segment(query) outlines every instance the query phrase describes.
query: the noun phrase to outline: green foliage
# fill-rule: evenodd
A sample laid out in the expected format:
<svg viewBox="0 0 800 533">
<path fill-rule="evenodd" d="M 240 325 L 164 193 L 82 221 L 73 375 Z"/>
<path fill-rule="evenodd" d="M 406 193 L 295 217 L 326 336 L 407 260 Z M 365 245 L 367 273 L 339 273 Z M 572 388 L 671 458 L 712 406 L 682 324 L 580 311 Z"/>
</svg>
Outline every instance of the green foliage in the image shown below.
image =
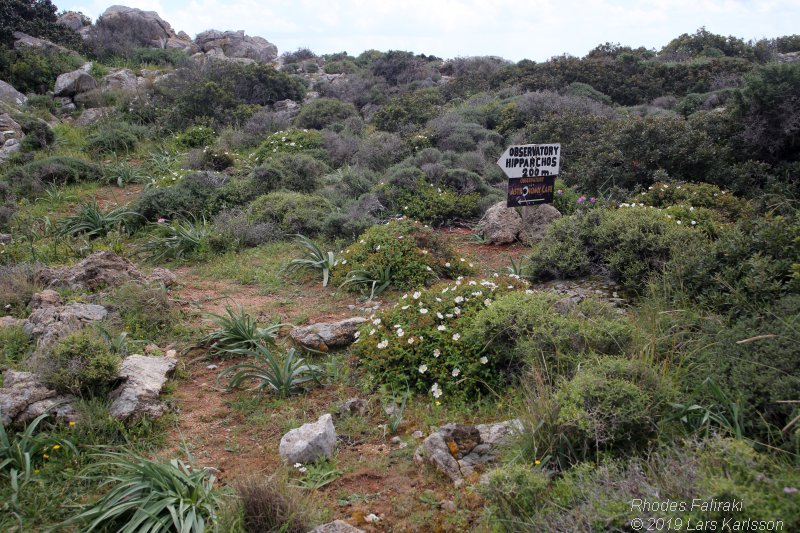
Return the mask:
<svg viewBox="0 0 800 533">
<path fill-rule="evenodd" d="M 303 128 L 322 129 L 345 120 L 348 118 L 359 115 L 356 109 L 351 103 L 344 102 L 340 100 L 331 98 L 318 98 L 304 105 L 294 120 L 295 124 L 298 128 Z"/>
<path fill-rule="evenodd" d="M 279 153 L 300 153 L 322 148 L 322 137 L 320 133 L 316 131 L 312 131 L 296 130 L 291 130 L 279 131 L 268 136 L 255 152 L 252 157 L 258 162 L 263 162 Z"/>
<path fill-rule="evenodd" d="M 3 314 L 23 318 L 27 318 L 28 304 L 37 289 L 34 279 L 36 268 L 33 264 L 18 263 L 7 265 L 0 265 L 0 310 Z"/>
<path fill-rule="evenodd" d="M 489 307 L 478 312 L 464 334 L 464 344 L 474 344 L 497 371 L 506 371 L 510 375 L 516 374 L 528 365 L 536 366 L 553 386 L 561 377 L 568 377 L 586 360 L 587 354 L 600 354 L 617 355 L 625 353 L 634 340 L 634 329 L 627 319 L 620 316 L 613 307 L 599 300 L 587 299 L 576 304 L 553 293 L 529 293 L 519 292 L 500 297 Z"/>
<path fill-rule="evenodd" d="M 44 380 L 58 391 L 89 397 L 103 396 L 110 390 L 112 383 L 117 379 L 121 357 L 111 353 L 106 343 L 91 331 L 82 331 L 70 335 L 55 345 L 46 360 L 40 363 L 44 370 L 43 374 Z"/>
<path fill-rule="evenodd" d="M 150 286 L 137 283 L 130 283 L 121 286 L 115 290 L 111 297 L 111 301 L 121 318 L 125 330 L 135 338 L 157 340 L 174 333 L 174 329 L 179 322 L 178 312 L 171 302 L 165 289 L 159 286 Z"/>
<path fill-rule="evenodd" d="M 285 191 L 278 191 L 261 196 L 252 203 L 250 209 L 250 217 L 253 222 L 272 222 L 283 232 L 287 234 L 301 234 L 309 236 L 317 235 L 321 232 L 323 221 L 333 208 L 327 199 L 318 196 Z"/>
<path fill-rule="evenodd" d="M 283 324 L 274 323 L 265 328 L 259 327 L 256 321 L 241 308 L 236 313 L 231 306 L 226 306 L 226 315 L 219 315 L 211 313 L 205 313 L 218 328 L 199 340 L 200 345 L 210 345 L 209 353 L 219 355 L 234 355 L 243 353 L 249 350 L 255 350 L 258 346 L 274 345 L 275 340 Z"/>
<path fill-rule="evenodd" d="M 439 90 L 432 88 L 428 88 L 401 94 L 379 109 L 372 117 L 372 121 L 378 129 L 395 133 L 407 133 L 421 127 L 431 119 L 435 117 L 444 103 L 442 96 Z"/>
<path fill-rule="evenodd" d="M 693 232 L 691 225 L 684 226 L 658 210 L 629 206 L 616 209 L 597 209 L 556 220 L 549 228 L 546 239 L 535 248 L 530 258 L 530 272 L 533 277 L 539 279 L 571 277 L 583 275 L 598 269 L 605 269 L 626 288 L 637 291 L 652 274 L 660 272 L 671 258 L 675 249 L 689 246 L 695 238 L 702 241 L 700 232 Z"/>
<path fill-rule="evenodd" d="M 195 125 L 187 128 L 183 131 L 176 134 L 175 137 L 176 142 L 181 146 L 187 148 L 199 148 L 211 145 L 216 140 L 216 135 L 213 129 L 204 125 Z"/>
<path fill-rule="evenodd" d="M 747 216 L 751 214 L 752 209 L 748 201 L 709 183 L 663 182 L 657 181 L 645 191 L 631 198 L 630 202 L 638 202 L 648 206 L 663 207 L 685 204 L 697 208 L 706 208 L 716 211 L 729 221 L 734 221 Z"/>
<path fill-rule="evenodd" d="M 331 272 L 337 264 L 337 258 L 335 253 L 330 251 L 324 252 L 313 242 L 303 235 L 295 235 L 296 241 L 305 251 L 306 257 L 292 259 L 286 268 L 289 272 L 301 269 L 305 269 L 320 270 L 323 277 L 323 287 L 327 286 Z"/>
<path fill-rule="evenodd" d="M 9 435 L 4 425 L 0 423 L 0 477 L 8 478 L 12 491 L 11 501 L 6 503 L 14 510 L 18 508 L 20 490 L 37 478 L 38 468 L 49 458 L 49 454 L 57 454 L 59 449 L 63 448 L 77 455 L 77 449 L 69 440 L 56 438 L 45 432 L 37 430 L 42 421 L 49 417 L 50 413 L 45 412 L 29 423 L 23 431 Z M 4 506 L 0 508 L 7 511 L 8 507 Z"/>
<path fill-rule="evenodd" d="M 340 477 L 342 473 L 336 466 L 334 461 L 326 459 L 300 467 L 302 471 L 302 476 L 294 481 L 294 486 L 307 490 L 317 490 L 335 481 Z"/>
<path fill-rule="evenodd" d="M 214 200 L 225 191 L 224 186 L 227 182 L 227 176 L 211 172 L 197 172 L 185 176 L 180 182 L 173 186 L 152 188 L 145 191 L 131 207 L 135 211 L 141 215 L 141 220 L 155 222 L 160 219 L 179 217 L 200 217 L 213 214 L 216 207 Z"/>
<path fill-rule="evenodd" d="M 358 66 L 353 61 L 346 59 L 341 60 L 330 61 L 325 64 L 324 69 L 326 74 L 355 74 L 358 70 Z"/>
<path fill-rule="evenodd" d="M 656 434 L 657 425 L 673 396 L 672 388 L 658 372 L 643 361 L 606 357 L 582 366 L 571 380 L 561 384 L 556 391 L 555 400 L 559 408 L 555 423 L 559 433 L 568 443 L 572 454 L 579 459 L 593 458 L 597 452 L 605 450 L 624 451 L 642 447 Z"/>
<path fill-rule="evenodd" d="M 128 153 L 134 149 L 141 138 L 145 136 L 147 132 L 142 126 L 138 126 L 125 122 L 115 121 L 113 122 L 106 122 L 102 124 L 92 133 L 87 137 L 87 149 L 97 154 L 106 154 L 122 152 Z"/>
<path fill-rule="evenodd" d="M 265 390 L 272 391 L 281 398 L 287 397 L 293 393 L 301 390 L 301 386 L 311 381 L 319 382 L 320 370 L 317 366 L 306 363 L 304 359 L 298 355 L 295 349 L 291 347 L 284 355 L 274 354 L 267 346 L 260 345 L 251 350 L 242 350 L 240 354 L 245 354 L 253 357 L 253 362 L 247 362 L 236 365 L 227 369 L 220 374 L 220 378 L 230 375 L 228 385 L 231 389 L 238 388 L 250 381 L 256 382 L 252 389 L 260 391 Z"/>
<path fill-rule="evenodd" d="M 111 488 L 100 499 L 92 503 L 80 514 L 64 522 L 64 526 L 82 524 L 82 530 L 89 532 L 113 526 L 122 532 L 131 533 L 142 530 L 155 531 L 180 531 L 190 533 L 200 533 L 213 528 L 221 502 L 221 496 L 214 486 L 215 478 L 208 469 L 192 468 L 176 458 L 167 463 L 152 461 L 129 452 L 125 453 L 106 452 L 98 455 L 99 461 L 93 467 L 98 478 L 103 480 L 101 485 Z"/>
<path fill-rule="evenodd" d="M 553 205 L 561 214 L 565 216 L 573 214 L 577 211 L 578 207 L 577 201 L 579 197 L 578 193 L 570 187 L 567 187 L 565 183 L 559 179 L 556 179 L 555 186 L 555 192 L 553 198 Z"/>
<path fill-rule="evenodd" d="M 149 260 L 156 263 L 167 260 L 180 261 L 203 257 L 209 250 L 209 239 L 212 231 L 205 220 L 192 222 L 188 220 L 178 220 L 158 225 L 158 234 L 145 242 L 140 249 L 140 253 L 144 254 Z"/>
<path fill-rule="evenodd" d="M 436 233 L 418 222 L 404 219 L 390 221 L 386 224 L 372 227 L 359 237 L 358 241 L 343 251 L 339 262 L 342 267 L 334 273 L 334 282 L 340 284 L 346 277 L 346 269 L 366 272 L 377 278 L 383 270 L 389 269 L 393 287 L 403 290 L 424 286 L 441 277 L 451 278 L 469 270 L 462 262 L 457 260 L 453 252 Z"/>
<path fill-rule="evenodd" d="M 146 179 L 145 176 L 138 167 L 124 162 L 104 167 L 104 174 L 106 182 L 115 184 L 121 188 L 128 184 L 142 183 Z"/>
<path fill-rule="evenodd" d="M 226 150 L 217 148 L 213 148 L 205 147 L 202 152 L 202 158 L 201 165 L 203 169 L 220 172 L 229 168 L 235 164 L 235 156 Z"/>
<path fill-rule="evenodd" d="M 55 140 L 55 135 L 53 129 L 45 121 L 34 118 L 28 118 L 21 121 L 20 125 L 26 135 L 23 139 L 21 145 L 21 149 L 26 152 L 38 150 L 47 148 L 53 145 Z"/>
<path fill-rule="evenodd" d="M 14 326 L 12 327 L 0 327 L 0 369 L 13 368 L 17 368 L 27 357 L 33 350 L 34 346 L 31 338 L 25 332 L 21 326 Z"/>
<path fill-rule="evenodd" d="M 249 189 L 257 195 L 264 194 L 281 189 L 300 192 L 314 192 L 321 186 L 321 179 L 329 170 L 328 166 L 321 161 L 305 153 L 278 153 L 273 155 L 262 164 L 253 170 L 249 183 Z"/>
<path fill-rule="evenodd" d="M 503 526 L 501 531 L 523 531 L 523 523 L 533 520 L 549 504 L 549 496 L 550 478 L 544 469 L 528 464 L 512 463 L 490 471 L 487 483 L 480 486 L 479 491 L 489 501 L 489 509 L 491 518 Z"/>
<path fill-rule="evenodd" d="M 516 278 L 504 276 L 491 280 L 458 279 L 455 283 L 441 284 L 404 295 L 396 306 L 381 313 L 362 327 L 353 350 L 369 373 L 372 382 L 396 389 L 430 393 L 437 399 L 442 395 L 449 401 L 458 398 L 473 397 L 490 392 L 497 393 L 498 387 L 514 380 L 517 368 L 511 369 L 503 360 L 487 358 L 482 352 L 485 343 L 468 339 L 474 321 L 485 309 L 489 309 L 507 293 L 525 287 L 524 283 Z"/>
<path fill-rule="evenodd" d="M 56 15 L 57 7 L 49 0 L 7 0 L 0 7 L 0 44 L 13 45 L 13 33 L 19 31 L 38 37 L 53 41 L 68 47 L 77 48 L 81 47 L 81 38 L 76 32 L 58 24 Z"/>
<path fill-rule="evenodd" d="M 408 183 L 409 177 L 405 175 L 399 178 L 397 176 L 384 186 L 378 189 L 377 193 L 383 205 L 392 212 L 404 215 L 428 224 L 439 226 L 459 220 L 471 219 L 478 215 L 478 202 L 481 196 L 479 192 L 474 192 L 465 194 L 457 192 L 443 185 L 438 187 L 428 182 L 419 171 L 414 171 L 420 173 L 417 182 Z"/>
<path fill-rule="evenodd" d="M 90 238 L 103 237 L 111 231 L 118 229 L 123 229 L 130 218 L 138 214 L 130 211 L 124 205 L 105 212 L 101 210 L 96 201 L 82 205 L 74 215 L 68 216 L 59 220 L 59 234 L 63 236 L 72 235 L 84 235 Z"/>
<path fill-rule="evenodd" d="M 714 34 L 702 27 L 692 35 L 684 34 L 672 40 L 660 51 L 659 56 L 674 57 L 679 60 L 697 56 L 716 57 L 720 56 L 733 57 L 739 57 L 751 60 L 754 56 L 753 48 L 741 39 L 732 36 L 726 37 Z"/>
<path fill-rule="evenodd" d="M 586 97 L 604 104 L 610 105 L 612 102 L 610 97 L 593 88 L 592 86 L 585 83 L 577 82 L 573 82 L 568 85 L 565 90 L 564 93 L 568 95 Z"/>
</svg>

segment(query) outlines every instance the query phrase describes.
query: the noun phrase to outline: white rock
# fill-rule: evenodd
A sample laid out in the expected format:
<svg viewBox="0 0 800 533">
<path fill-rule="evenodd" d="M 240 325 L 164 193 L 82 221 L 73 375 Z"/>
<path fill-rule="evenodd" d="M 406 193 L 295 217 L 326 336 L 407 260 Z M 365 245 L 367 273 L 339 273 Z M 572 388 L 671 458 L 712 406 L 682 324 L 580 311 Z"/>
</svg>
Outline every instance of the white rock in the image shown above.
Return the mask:
<svg viewBox="0 0 800 533">
<path fill-rule="evenodd" d="M 279 447 L 279 453 L 284 463 L 289 464 L 300 463 L 304 464 L 318 461 L 316 460 L 333 457 L 336 441 L 336 434 L 331 414 L 323 414 L 317 422 L 305 424 L 299 428 L 290 431 L 282 437 Z"/>
</svg>

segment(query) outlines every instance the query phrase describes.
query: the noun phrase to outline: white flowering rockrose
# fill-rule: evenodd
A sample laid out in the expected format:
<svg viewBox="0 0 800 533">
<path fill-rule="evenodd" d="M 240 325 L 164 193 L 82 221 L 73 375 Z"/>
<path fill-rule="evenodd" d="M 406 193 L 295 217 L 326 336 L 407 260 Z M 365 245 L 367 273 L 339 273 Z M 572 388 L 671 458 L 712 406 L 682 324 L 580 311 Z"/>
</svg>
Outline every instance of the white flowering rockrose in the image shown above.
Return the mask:
<svg viewBox="0 0 800 533">
<path fill-rule="evenodd" d="M 418 370 L 420 374 L 424 374 L 427 370 L 428 369 L 427 365 L 424 364 L 419 366 Z"/>
<path fill-rule="evenodd" d="M 382 349 L 384 349 L 388 347 L 388 340 L 383 340 L 377 344 L 377 348 Z"/>
<path fill-rule="evenodd" d="M 452 339 L 454 341 L 459 341 L 459 340 L 461 337 L 462 336 L 458 333 L 454 333 L 456 334 L 453 334 Z"/>
<path fill-rule="evenodd" d="M 437 328 L 438 331 L 445 331 L 447 329 L 445 325 L 439 325 Z"/>
<path fill-rule="evenodd" d="M 438 358 L 441 354 L 440 350 L 437 348 L 438 349 L 434 349 L 433 354 L 434 358 Z"/>
</svg>

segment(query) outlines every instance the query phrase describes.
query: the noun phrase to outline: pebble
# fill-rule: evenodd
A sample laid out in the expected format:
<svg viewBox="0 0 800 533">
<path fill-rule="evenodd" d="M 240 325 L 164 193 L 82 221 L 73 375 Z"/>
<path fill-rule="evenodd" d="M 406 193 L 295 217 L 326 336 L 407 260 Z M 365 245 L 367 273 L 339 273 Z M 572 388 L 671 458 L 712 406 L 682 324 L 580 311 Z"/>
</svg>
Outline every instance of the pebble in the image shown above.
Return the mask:
<svg viewBox="0 0 800 533">
<path fill-rule="evenodd" d="M 215 370 L 219 367 L 217 365 L 213 364 L 209 364 L 206 368 L 210 370 Z"/>
<path fill-rule="evenodd" d="M 398 436 L 396 436 L 391 439 L 391 443 L 396 444 L 400 444 L 402 443 L 402 439 Z"/>
<path fill-rule="evenodd" d="M 412 433 L 412 437 L 417 438 L 415 439 L 420 439 L 424 438 L 424 433 L 421 431 L 417 430 Z"/>
<path fill-rule="evenodd" d="M 378 522 L 382 519 L 376 515 L 372 513 L 368 514 L 370 515 L 365 516 L 364 520 L 369 523 L 376 523 Z"/>
</svg>

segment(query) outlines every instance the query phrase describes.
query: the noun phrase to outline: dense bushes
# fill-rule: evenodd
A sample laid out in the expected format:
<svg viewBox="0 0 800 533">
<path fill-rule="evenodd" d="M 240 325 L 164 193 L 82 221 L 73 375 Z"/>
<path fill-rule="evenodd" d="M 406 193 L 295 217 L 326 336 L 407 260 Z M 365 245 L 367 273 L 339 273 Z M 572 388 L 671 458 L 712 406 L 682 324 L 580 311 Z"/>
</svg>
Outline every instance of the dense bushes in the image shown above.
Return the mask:
<svg viewBox="0 0 800 533">
<path fill-rule="evenodd" d="M 80 67 L 84 61 L 79 55 L 56 51 L 38 50 L 26 47 L 16 50 L 7 49 L 0 46 L 0 77 L 21 92 L 42 94 L 53 90 L 56 79 L 60 74 L 74 70 Z"/>
<path fill-rule="evenodd" d="M 65 185 L 87 181 L 101 181 L 103 174 L 101 168 L 95 164 L 79 159 L 69 157 L 55 156 L 42 159 L 14 168 L 7 172 L 4 178 L 9 184 L 14 192 L 22 197 L 32 198 L 43 192 L 48 185 Z"/>
<path fill-rule="evenodd" d="M 133 205 L 133 210 L 140 214 L 143 220 L 154 222 L 162 218 L 186 217 L 191 218 L 198 218 L 214 213 L 215 207 L 212 198 L 221 191 L 222 187 L 227 183 L 227 176 L 211 172 L 198 172 L 186 176 L 176 186 L 147 189 Z"/>
<path fill-rule="evenodd" d="M 281 231 L 286 234 L 300 234 L 308 236 L 315 236 L 323 230 L 323 222 L 333 208 L 328 200 L 319 196 L 294 192 L 278 191 L 261 196 L 254 201 L 249 209 L 249 219 L 255 223 L 272 223 Z"/>
<path fill-rule="evenodd" d="M 335 123 L 343 121 L 348 118 L 359 115 L 353 105 L 336 99 L 326 98 L 319 98 L 303 106 L 299 113 L 295 119 L 295 124 L 300 128 L 305 128 L 322 129 Z"/>
<path fill-rule="evenodd" d="M 39 361 L 39 369 L 47 383 L 54 387 L 57 391 L 85 396 L 102 396 L 106 394 L 117 377 L 121 359 L 119 355 L 112 354 L 105 342 L 90 330 L 72 334 L 54 346 L 49 355 Z"/>
</svg>

